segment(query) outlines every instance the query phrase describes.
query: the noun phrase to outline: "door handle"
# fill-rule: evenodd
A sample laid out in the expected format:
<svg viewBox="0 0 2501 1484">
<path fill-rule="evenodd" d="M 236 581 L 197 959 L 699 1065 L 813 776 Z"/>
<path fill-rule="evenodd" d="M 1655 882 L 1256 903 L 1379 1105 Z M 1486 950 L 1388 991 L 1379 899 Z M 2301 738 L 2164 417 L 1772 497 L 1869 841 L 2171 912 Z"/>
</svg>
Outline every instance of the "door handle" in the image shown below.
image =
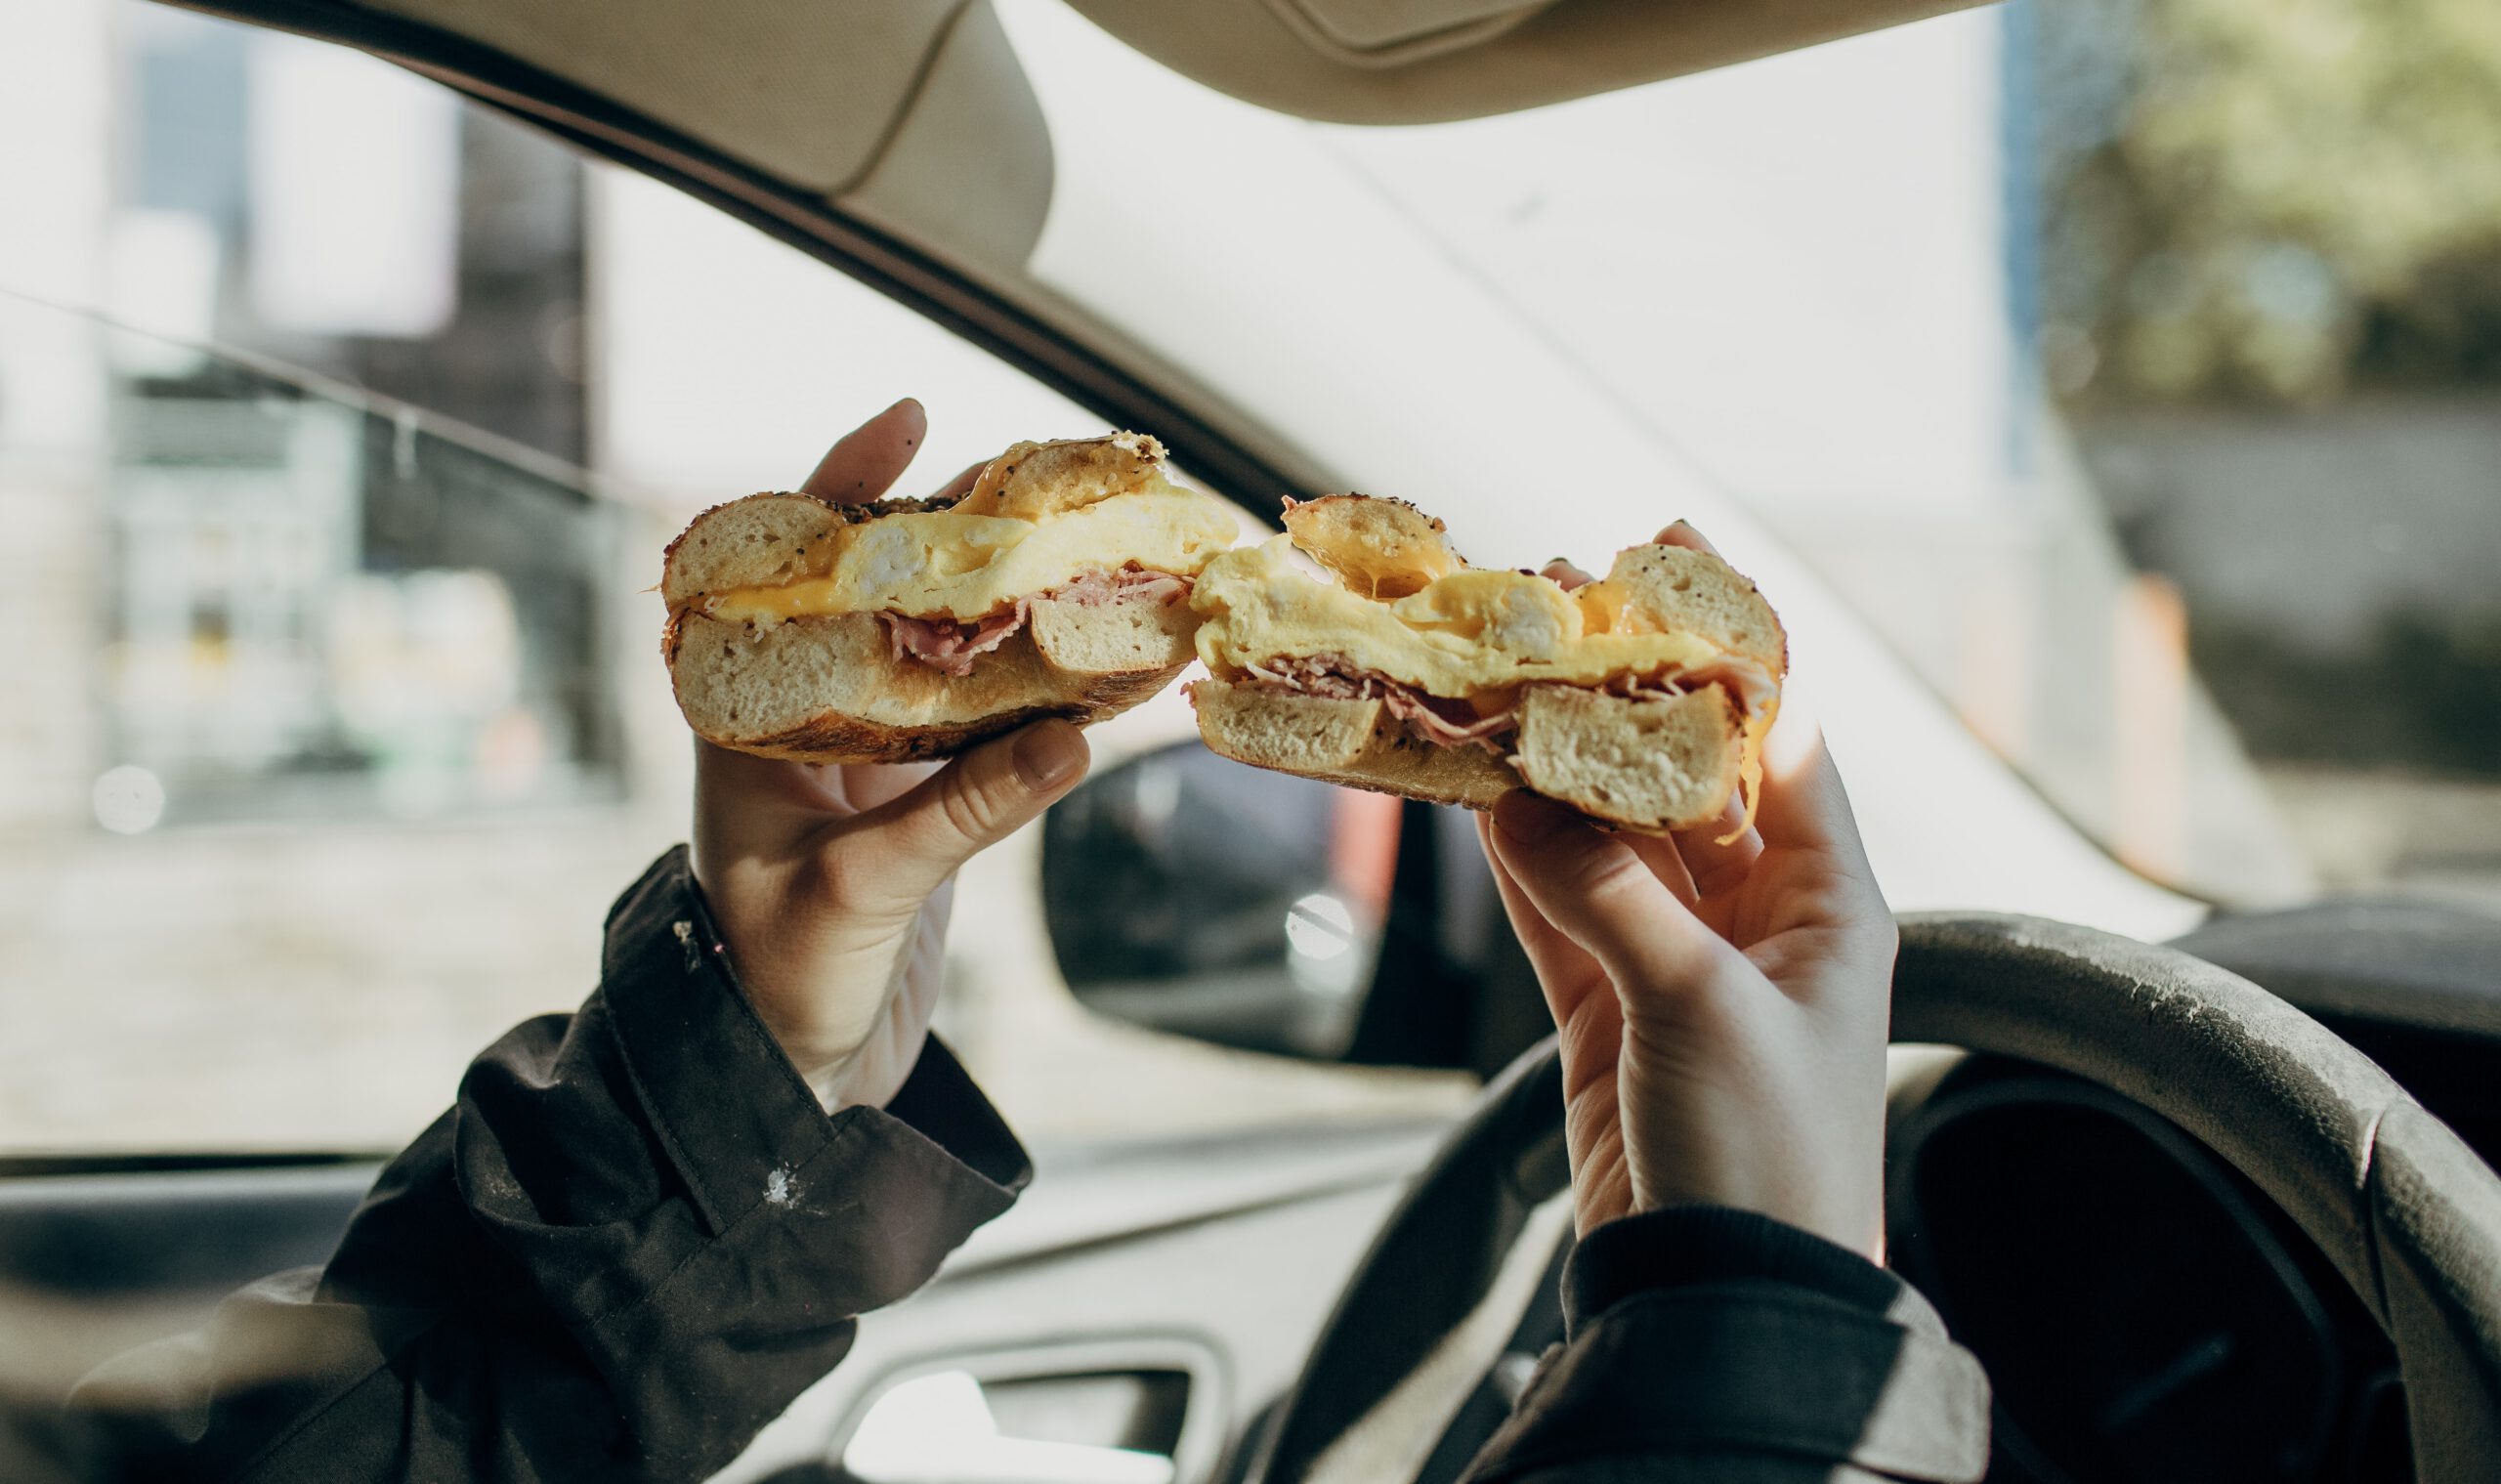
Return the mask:
<svg viewBox="0 0 2501 1484">
<path fill-rule="evenodd" d="M 1173 1484 L 1176 1464 L 1167 1455 L 1134 1449 L 1003 1436 L 979 1378 L 964 1370 L 942 1370 L 905 1379 L 880 1395 L 865 1414 L 841 1451 L 841 1471 L 865 1484 Z"/>
</svg>

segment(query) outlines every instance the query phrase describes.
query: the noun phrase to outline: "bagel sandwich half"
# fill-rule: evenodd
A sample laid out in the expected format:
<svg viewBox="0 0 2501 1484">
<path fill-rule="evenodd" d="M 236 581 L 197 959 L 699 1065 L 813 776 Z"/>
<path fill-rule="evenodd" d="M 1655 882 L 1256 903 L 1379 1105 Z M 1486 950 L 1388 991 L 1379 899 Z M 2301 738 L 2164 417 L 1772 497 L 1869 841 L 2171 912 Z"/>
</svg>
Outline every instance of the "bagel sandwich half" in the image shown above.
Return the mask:
<svg viewBox="0 0 2501 1484">
<path fill-rule="evenodd" d="M 1285 535 L 1219 555 L 1201 572 L 1190 601 L 1202 619 L 1195 644 L 1211 676 L 1189 688 L 1202 735 L 1211 749 L 1245 763 L 1415 798 L 1483 809 L 1522 785 L 1613 827 L 1651 834 L 1716 823 L 1741 789 L 1750 809 L 1786 665 L 1786 633 L 1753 583 L 1714 555 L 1661 542 L 1625 549 L 1601 580 L 1554 563 L 1546 572 L 1471 568 L 1451 546 L 1442 524 L 1404 502 L 1346 494 L 1288 505 Z"/>
<path fill-rule="evenodd" d="M 839 505 L 797 493 L 760 493 L 706 510 L 667 548 L 661 590 L 669 611 L 663 646 L 678 704 L 699 737 L 744 752 L 815 763 L 888 762 L 946 757 L 979 741 L 1047 716 L 1088 724 L 1136 704 L 1168 685 L 1193 657 L 1192 581 L 1212 556 L 1235 542 L 1240 525 L 1224 503 L 1166 481 L 1162 445 L 1150 436 L 1123 433 L 1097 439 L 1017 445 L 987 465 L 961 497 Z"/>
</svg>

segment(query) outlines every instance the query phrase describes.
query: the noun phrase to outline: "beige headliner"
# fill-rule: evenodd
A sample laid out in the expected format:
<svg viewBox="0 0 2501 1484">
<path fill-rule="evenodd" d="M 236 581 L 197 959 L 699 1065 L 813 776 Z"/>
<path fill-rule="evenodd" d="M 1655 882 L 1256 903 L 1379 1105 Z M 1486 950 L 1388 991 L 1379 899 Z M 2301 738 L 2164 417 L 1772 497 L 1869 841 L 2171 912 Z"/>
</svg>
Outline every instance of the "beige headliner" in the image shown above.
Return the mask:
<svg viewBox="0 0 2501 1484">
<path fill-rule="evenodd" d="M 986 0 L 365 0 L 369 6 L 477 41 L 584 87 L 796 186 L 836 197 L 864 185 L 942 94 L 956 109 L 987 95 L 1007 99 L 982 130 L 957 130 L 966 146 L 1028 133 L 1040 146 L 1040 120 Z M 1269 107 L 1315 118 L 1377 123 L 1420 122 L 1499 113 L 1714 67 L 1961 8 L 1970 0 L 1066 0 L 1076 9 L 1139 51 L 1208 85 Z"/>
<path fill-rule="evenodd" d="M 922 251 L 1047 324 L 1309 488 L 1338 488 L 1275 430 L 1256 426 L 1189 372 L 1032 279 L 1025 267 L 1049 209 L 1053 161 L 1045 120 L 990 0 L 359 0 L 355 8 L 415 21 L 532 66 Z M 1424 122 L 1511 111 L 1726 64 L 1960 8 L 1972 0 L 1065 0 L 1111 33 L 1183 74 L 1253 103 L 1314 118 L 1376 123 Z M 504 101 L 545 102 L 421 59 L 410 64 Z M 247 18 L 281 9 L 272 0 L 174 0 Z"/>
<path fill-rule="evenodd" d="M 1311 118 L 1372 124 L 1431 122 L 1507 112 L 1739 63 L 1968 7 L 1980 0 L 1066 0 L 1070 5 L 1144 54 L 1201 82 L 1262 106 Z"/>
</svg>

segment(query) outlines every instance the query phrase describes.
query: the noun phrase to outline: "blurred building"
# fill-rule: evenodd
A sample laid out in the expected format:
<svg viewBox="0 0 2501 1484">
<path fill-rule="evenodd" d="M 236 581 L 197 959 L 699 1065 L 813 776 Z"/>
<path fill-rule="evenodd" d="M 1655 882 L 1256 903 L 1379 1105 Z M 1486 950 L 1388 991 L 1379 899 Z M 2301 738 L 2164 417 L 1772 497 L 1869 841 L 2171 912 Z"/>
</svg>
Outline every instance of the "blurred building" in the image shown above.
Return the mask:
<svg viewBox="0 0 2501 1484">
<path fill-rule="evenodd" d="M 0 732 L 0 976 L 10 994 L 0 1058 L 0 1144 L 179 1142 L 258 1128 L 261 1141 L 319 1141 L 307 1113 L 352 1143 L 383 1142 L 360 1096 L 395 1133 L 435 1101 L 487 1026 L 577 999 L 591 964 L 579 948 L 620 876 L 615 837 L 632 832 L 623 673 L 632 510 L 594 496 L 585 479 L 584 167 L 561 148 L 368 58 L 147 6 L 45 0 L 0 21 L 0 122 L 20 147 L 0 156 L 0 519 L 20 578 L 0 602 L 29 643 Z M 410 1062 L 336 1069 L 327 1111 L 302 1105 L 302 1058 L 360 1042 L 405 1046 Z M 550 935 L 551 912 L 581 932 Z"/>
</svg>

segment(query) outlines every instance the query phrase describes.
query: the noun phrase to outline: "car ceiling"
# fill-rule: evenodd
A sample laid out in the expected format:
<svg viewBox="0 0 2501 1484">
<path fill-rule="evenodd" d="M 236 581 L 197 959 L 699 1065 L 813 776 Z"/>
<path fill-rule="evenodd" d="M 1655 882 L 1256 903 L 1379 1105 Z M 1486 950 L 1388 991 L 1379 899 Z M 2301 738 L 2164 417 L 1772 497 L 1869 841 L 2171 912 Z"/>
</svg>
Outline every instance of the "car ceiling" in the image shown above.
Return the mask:
<svg viewBox="0 0 2501 1484">
<path fill-rule="evenodd" d="M 355 46 L 419 72 L 680 189 L 826 261 L 1019 367 L 1118 425 L 1153 428 L 1192 475 L 1255 511 L 1353 483 L 1164 356 L 1033 277 L 1026 266 L 1051 206 L 1052 152 L 1045 119 L 992 0 L 712 0 L 696 11 L 671 0 L 166 0 L 167 4 Z M 1145 55 L 1224 92 L 1312 118 L 1409 123 L 1499 113 L 1687 73 L 1961 8 L 1970 0 L 1068 0 L 1074 9 Z"/>
<path fill-rule="evenodd" d="M 1976 0 L 1692 0 L 1671 5 L 1651 0 L 1068 0 L 1108 32 L 1178 72 L 1246 101 L 1307 118 L 1368 125 L 1438 122 L 1507 112 L 1723 66 L 1968 7 Z"/>
<path fill-rule="evenodd" d="M 711 0 L 695 14 L 674 0 L 202 0 L 198 7 L 472 73 L 488 69 L 444 62 L 441 45 L 408 46 L 409 29 L 520 64 L 958 263 L 1015 275 L 1039 234 L 1049 200 L 1050 148 L 1041 114 L 991 0 L 898 0 L 825 5 L 811 0 Z M 1236 97 L 1304 117 L 1363 123 L 1420 123 L 1506 112 L 1706 69 L 1961 8 L 1971 0 L 1071 0 L 1072 6 L 1118 38 L 1175 70 Z"/>
</svg>

